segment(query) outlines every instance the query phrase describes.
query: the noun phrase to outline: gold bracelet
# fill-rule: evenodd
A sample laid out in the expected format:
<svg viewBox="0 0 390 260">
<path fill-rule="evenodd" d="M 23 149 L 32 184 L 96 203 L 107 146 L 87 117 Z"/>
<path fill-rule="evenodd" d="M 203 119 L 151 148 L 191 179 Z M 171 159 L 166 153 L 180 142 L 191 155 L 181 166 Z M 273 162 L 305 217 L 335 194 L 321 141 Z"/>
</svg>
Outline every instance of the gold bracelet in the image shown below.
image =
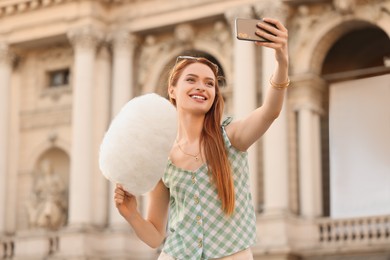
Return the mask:
<svg viewBox="0 0 390 260">
<path fill-rule="evenodd" d="M 288 78 L 287 82 L 281 83 L 274 83 L 272 80 L 273 75 L 272 74 L 269 81 L 271 86 L 276 89 L 281 90 L 285 89 L 286 88 L 290 85 L 290 79 Z"/>
</svg>

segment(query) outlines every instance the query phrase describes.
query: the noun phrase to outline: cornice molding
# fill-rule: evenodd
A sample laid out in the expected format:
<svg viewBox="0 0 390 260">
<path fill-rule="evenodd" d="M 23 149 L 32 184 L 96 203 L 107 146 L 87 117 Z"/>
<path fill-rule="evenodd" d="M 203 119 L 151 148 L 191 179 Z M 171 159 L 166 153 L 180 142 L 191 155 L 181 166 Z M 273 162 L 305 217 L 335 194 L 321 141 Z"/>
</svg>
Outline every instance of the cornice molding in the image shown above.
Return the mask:
<svg viewBox="0 0 390 260">
<path fill-rule="evenodd" d="M 61 4 L 69 2 L 73 2 L 76 0 L 0 0 L 0 19 L 3 17 L 8 16 L 34 11 Z M 117 5 L 126 3 L 131 2 L 135 2 L 138 0 L 95 0 L 96 2 L 100 2 L 104 4 Z M 77 0 L 80 1 L 88 1 L 86 0 Z"/>
<path fill-rule="evenodd" d="M 8 16 L 26 12 L 33 11 L 55 5 L 58 5 L 67 2 L 74 1 L 72 0 L 8 0 L 4 0 L 0 2 L 0 18 L 6 16 Z"/>
</svg>

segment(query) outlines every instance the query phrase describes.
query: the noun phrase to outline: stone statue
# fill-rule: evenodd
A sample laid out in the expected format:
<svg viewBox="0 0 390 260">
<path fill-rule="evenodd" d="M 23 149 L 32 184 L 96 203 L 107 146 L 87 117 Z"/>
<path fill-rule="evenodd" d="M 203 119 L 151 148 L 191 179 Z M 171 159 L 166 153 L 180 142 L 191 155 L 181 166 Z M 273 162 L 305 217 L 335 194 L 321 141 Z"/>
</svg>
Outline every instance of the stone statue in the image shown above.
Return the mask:
<svg viewBox="0 0 390 260">
<path fill-rule="evenodd" d="M 49 229 L 57 229 L 64 225 L 66 220 L 67 203 L 66 192 L 67 190 L 64 182 L 58 174 L 54 170 L 49 160 L 46 159 L 41 162 L 40 171 L 36 178 L 33 190 L 33 195 L 27 205 L 29 216 L 30 227 L 37 227 Z"/>
</svg>

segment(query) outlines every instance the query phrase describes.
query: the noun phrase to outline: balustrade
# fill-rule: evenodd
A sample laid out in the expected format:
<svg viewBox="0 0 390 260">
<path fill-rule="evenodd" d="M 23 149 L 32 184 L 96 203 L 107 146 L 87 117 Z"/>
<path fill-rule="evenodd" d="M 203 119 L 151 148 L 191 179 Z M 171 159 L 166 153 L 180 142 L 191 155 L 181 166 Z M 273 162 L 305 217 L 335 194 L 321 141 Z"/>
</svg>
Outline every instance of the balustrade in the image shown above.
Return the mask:
<svg viewBox="0 0 390 260">
<path fill-rule="evenodd" d="M 362 243 L 366 244 L 369 243 L 371 244 L 376 242 L 379 243 L 385 242 L 390 243 L 390 216 L 377 216 L 373 217 L 354 218 L 344 219 L 322 219 L 317 222 L 319 235 L 318 239 L 320 244 L 354 244 Z"/>
</svg>

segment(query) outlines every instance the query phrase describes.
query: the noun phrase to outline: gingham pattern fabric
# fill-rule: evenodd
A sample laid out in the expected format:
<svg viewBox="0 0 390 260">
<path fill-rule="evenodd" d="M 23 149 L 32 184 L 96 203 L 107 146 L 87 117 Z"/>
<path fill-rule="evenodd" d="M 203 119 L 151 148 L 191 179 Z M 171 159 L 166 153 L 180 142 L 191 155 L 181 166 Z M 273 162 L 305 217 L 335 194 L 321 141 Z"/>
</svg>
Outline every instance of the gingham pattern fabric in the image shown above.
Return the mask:
<svg viewBox="0 0 390 260">
<path fill-rule="evenodd" d="M 236 195 L 235 210 L 233 216 L 226 216 L 222 209 L 215 185 L 212 183 L 205 164 L 195 171 L 188 171 L 177 167 L 169 160 L 162 180 L 170 190 L 170 211 L 168 235 L 163 248 L 165 253 L 179 260 L 200 260 L 227 256 L 247 248 L 256 241 L 256 219 L 250 192 L 247 153 L 239 151 L 232 146 L 225 131 L 225 126 L 231 122 L 230 116 L 222 124 L 222 133 L 232 167 Z"/>
</svg>

